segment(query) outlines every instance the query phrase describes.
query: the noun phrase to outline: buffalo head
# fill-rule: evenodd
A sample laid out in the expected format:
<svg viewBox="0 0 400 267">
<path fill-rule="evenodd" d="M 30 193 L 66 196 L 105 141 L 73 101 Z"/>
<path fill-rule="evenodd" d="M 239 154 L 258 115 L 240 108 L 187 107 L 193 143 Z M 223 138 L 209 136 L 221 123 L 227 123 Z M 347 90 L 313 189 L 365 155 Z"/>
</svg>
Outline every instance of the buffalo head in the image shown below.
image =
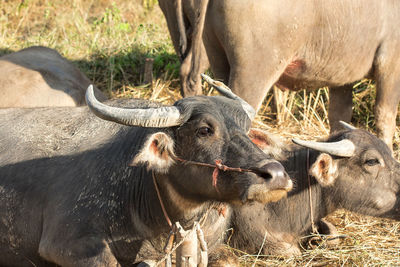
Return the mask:
<svg viewBox="0 0 400 267">
<path fill-rule="evenodd" d="M 264 153 L 250 140 L 246 134 L 250 126 L 254 111 L 248 104 L 233 94 L 221 84 L 217 84 L 217 89 L 227 97 L 218 96 L 212 97 L 201 96 L 185 98 L 178 101 L 172 106 L 166 106 L 155 108 L 135 108 L 125 109 L 108 106 L 96 101 L 90 86 L 87 92 L 87 102 L 92 111 L 98 116 L 104 119 L 131 126 L 137 126 L 151 128 L 144 144 L 139 153 L 133 156 L 135 165 L 146 164 L 148 170 L 154 173 L 161 190 L 172 190 L 177 198 L 199 202 L 210 200 L 230 202 L 238 202 L 254 201 L 265 202 L 276 201 L 286 194 L 292 187 L 292 183 L 281 164 L 270 158 Z M 218 162 L 230 167 L 246 169 L 251 171 L 234 171 L 219 169 L 202 164 L 214 164 Z"/>
<path fill-rule="evenodd" d="M 347 131 L 333 135 L 325 142 L 311 142 L 307 141 L 293 140 L 297 144 L 322 152 L 317 158 L 310 168 L 309 173 L 316 178 L 319 183 L 326 189 L 331 191 L 327 196 L 332 199 L 331 204 L 335 206 L 341 205 L 335 208 L 343 208 L 353 211 L 359 212 L 367 215 L 400 219 L 400 163 L 393 158 L 391 151 L 387 145 L 382 141 L 366 131 L 357 129 L 342 122 L 347 129 Z"/>
</svg>

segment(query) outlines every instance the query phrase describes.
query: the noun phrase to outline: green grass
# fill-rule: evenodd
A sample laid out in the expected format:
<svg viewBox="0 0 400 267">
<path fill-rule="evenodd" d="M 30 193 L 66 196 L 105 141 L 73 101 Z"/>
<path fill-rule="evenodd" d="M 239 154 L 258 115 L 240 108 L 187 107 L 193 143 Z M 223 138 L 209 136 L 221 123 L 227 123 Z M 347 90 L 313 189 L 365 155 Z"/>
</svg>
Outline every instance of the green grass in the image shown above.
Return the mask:
<svg viewBox="0 0 400 267">
<path fill-rule="evenodd" d="M 64 56 L 73 61 L 103 90 L 112 95 L 124 86 L 136 86 L 141 84 L 142 80 L 141 74 L 145 58 L 154 58 L 154 74 L 156 78 L 167 76 L 176 78 L 178 74 L 179 62 L 169 38 L 165 20 L 155 1 L 129 1 L 125 0 L 113 1 L 85 1 L 81 0 L 65 1 L 60 0 L 50 1 L 26 0 L 28 1 L 8 1 L 0 3 L 1 14 L 0 19 L 0 55 L 34 45 L 42 45 L 56 49 Z"/>
</svg>

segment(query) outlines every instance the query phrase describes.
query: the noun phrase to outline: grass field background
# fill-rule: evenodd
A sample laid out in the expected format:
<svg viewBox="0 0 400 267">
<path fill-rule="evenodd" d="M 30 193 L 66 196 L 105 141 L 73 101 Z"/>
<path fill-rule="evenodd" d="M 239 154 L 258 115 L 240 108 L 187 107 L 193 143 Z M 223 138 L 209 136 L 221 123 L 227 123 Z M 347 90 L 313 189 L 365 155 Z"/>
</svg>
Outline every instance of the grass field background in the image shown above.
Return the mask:
<svg viewBox="0 0 400 267">
<path fill-rule="evenodd" d="M 179 61 L 172 47 L 165 20 L 155 0 L 69 0 L 2 0 L 0 4 L 0 55 L 5 54 L 35 45 L 47 46 L 55 49 L 78 66 L 97 86 L 111 97 L 140 97 L 168 103 L 172 103 L 180 98 L 178 77 Z M 400 265 L 400 223 L 391 220 L 377 219 L 343 211 L 339 211 L 328 218 L 338 226 L 339 233 L 348 236 L 336 249 L 319 248 L 312 250 L 305 250 L 301 257 L 282 258 L 265 255 L 249 255 L 238 251 L 244 266 L 261 265 L 279 265 L 338 266 L 342 265 L 373 266 Z M 253 125 L 268 130 L 285 138 L 298 137 L 306 139 L 313 139 L 326 136 L 329 131 L 327 116 L 327 110 L 329 99 L 327 87 L 313 92 L 302 91 L 287 94 L 284 104 L 277 108 L 273 108 L 274 99 L 272 93 L 268 95 Z M 373 110 L 375 95 L 375 86 L 371 80 L 363 80 L 355 86 L 353 96 L 354 109 L 353 124 L 374 132 L 374 119 Z M 146 58 L 154 58 L 154 80 L 152 85 L 143 83 L 143 69 Z M 394 143 L 394 155 L 399 158 L 399 129 L 397 128 Z M 205 94 L 211 93 L 206 87 Z M 275 117 L 281 118 L 279 123 Z"/>
</svg>

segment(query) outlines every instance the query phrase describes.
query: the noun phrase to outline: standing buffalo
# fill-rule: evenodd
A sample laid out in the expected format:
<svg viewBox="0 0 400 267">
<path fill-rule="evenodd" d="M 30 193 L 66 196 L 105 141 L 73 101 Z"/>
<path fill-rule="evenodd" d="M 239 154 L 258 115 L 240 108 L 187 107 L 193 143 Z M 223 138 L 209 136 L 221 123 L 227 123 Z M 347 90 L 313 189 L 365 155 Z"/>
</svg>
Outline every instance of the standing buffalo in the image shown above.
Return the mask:
<svg viewBox="0 0 400 267">
<path fill-rule="evenodd" d="M 34 46 L 0 57 L 0 108 L 17 107 L 73 106 L 80 106 L 85 104 L 84 96 L 86 89 L 91 82 L 82 72 L 64 58 L 55 50 L 46 47 Z M 95 88 L 95 93 L 98 98 L 102 100 L 106 99 L 102 92 Z"/>
<path fill-rule="evenodd" d="M 250 253 L 257 253 L 264 243 L 263 253 L 268 254 L 292 255 L 300 253 L 300 244 L 304 237 L 312 234 L 312 219 L 319 233 L 324 234 L 331 234 L 336 232 L 334 226 L 327 222 L 323 218 L 337 209 L 342 208 L 368 215 L 392 218 L 400 220 L 400 164 L 391 156 L 391 152 L 384 142 L 363 130 L 352 129 L 332 135 L 326 142 L 316 142 L 294 141 L 307 148 L 296 146 L 284 150 L 282 163 L 293 180 L 294 188 L 288 195 L 288 197 L 277 202 L 264 205 L 260 204 L 248 205 L 235 209 L 233 217 L 234 234 L 231 238 L 231 245 Z"/>
<path fill-rule="evenodd" d="M 52 262 L 62 266 L 128 266 L 139 261 L 162 258 L 164 245 L 170 230 L 168 220 L 179 221 L 186 230 L 220 202 L 237 203 L 252 201 L 264 202 L 281 199 L 292 186 L 291 181 L 281 165 L 260 150 L 246 135 L 251 123 L 248 114 L 254 114 L 254 110 L 244 110 L 245 103 L 227 91 L 233 99 L 219 96 L 213 97 L 198 96 L 179 100 L 172 106 L 163 106 L 137 100 L 120 102 L 118 107 L 102 104 L 95 99 L 92 88 L 88 87 L 87 103 L 96 116 L 89 112 L 88 107 L 68 108 L 9 109 L 0 110 L 0 255 L 0 266 L 42 266 Z M 211 256 L 229 221 L 217 212 L 210 212 L 202 226 Z M 224 170 L 202 165 L 218 162 L 227 166 L 245 168 L 240 172 Z M 162 203 L 165 207 L 165 216 L 162 210 Z"/>
<path fill-rule="evenodd" d="M 377 91 L 375 111 L 377 134 L 391 148 L 395 127 L 395 121 L 400 95 L 400 61 L 398 57 L 400 50 L 400 33 L 399 29 L 400 11 L 400 2 L 391 0 L 374 1 L 342 0 L 271 1 L 203 0 L 173 1 L 159 0 L 160 6 L 167 20 L 168 26 L 174 46 L 182 61 L 181 74 L 183 95 L 192 95 L 201 93 L 199 84 L 200 80 L 199 74 L 208 66 L 207 56 L 215 77 L 229 84 L 233 91 L 256 108 L 260 107 L 264 97 L 273 84 L 290 89 L 313 88 L 330 86 L 329 119 L 333 130 L 339 129 L 339 120 L 350 121 L 352 113 L 352 83 L 365 77 L 370 77 L 376 79 Z"/>
</svg>

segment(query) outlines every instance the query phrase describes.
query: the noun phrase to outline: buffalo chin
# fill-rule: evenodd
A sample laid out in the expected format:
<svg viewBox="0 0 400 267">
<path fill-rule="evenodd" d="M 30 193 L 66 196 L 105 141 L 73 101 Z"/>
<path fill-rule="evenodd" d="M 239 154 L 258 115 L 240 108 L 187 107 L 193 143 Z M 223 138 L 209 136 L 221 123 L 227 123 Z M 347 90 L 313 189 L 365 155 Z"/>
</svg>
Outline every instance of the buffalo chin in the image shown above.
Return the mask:
<svg viewBox="0 0 400 267">
<path fill-rule="evenodd" d="M 265 185 L 258 184 L 249 187 L 246 198 L 246 201 L 256 201 L 263 204 L 279 201 L 282 198 L 287 196 L 287 192 L 291 190 L 289 189 L 285 189 L 267 190 L 265 189 Z"/>
<path fill-rule="evenodd" d="M 392 209 L 391 209 L 383 214 L 379 216 L 382 217 L 392 219 L 398 221 L 400 221 L 400 195 L 397 195 L 396 203 L 393 205 Z"/>
</svg>

